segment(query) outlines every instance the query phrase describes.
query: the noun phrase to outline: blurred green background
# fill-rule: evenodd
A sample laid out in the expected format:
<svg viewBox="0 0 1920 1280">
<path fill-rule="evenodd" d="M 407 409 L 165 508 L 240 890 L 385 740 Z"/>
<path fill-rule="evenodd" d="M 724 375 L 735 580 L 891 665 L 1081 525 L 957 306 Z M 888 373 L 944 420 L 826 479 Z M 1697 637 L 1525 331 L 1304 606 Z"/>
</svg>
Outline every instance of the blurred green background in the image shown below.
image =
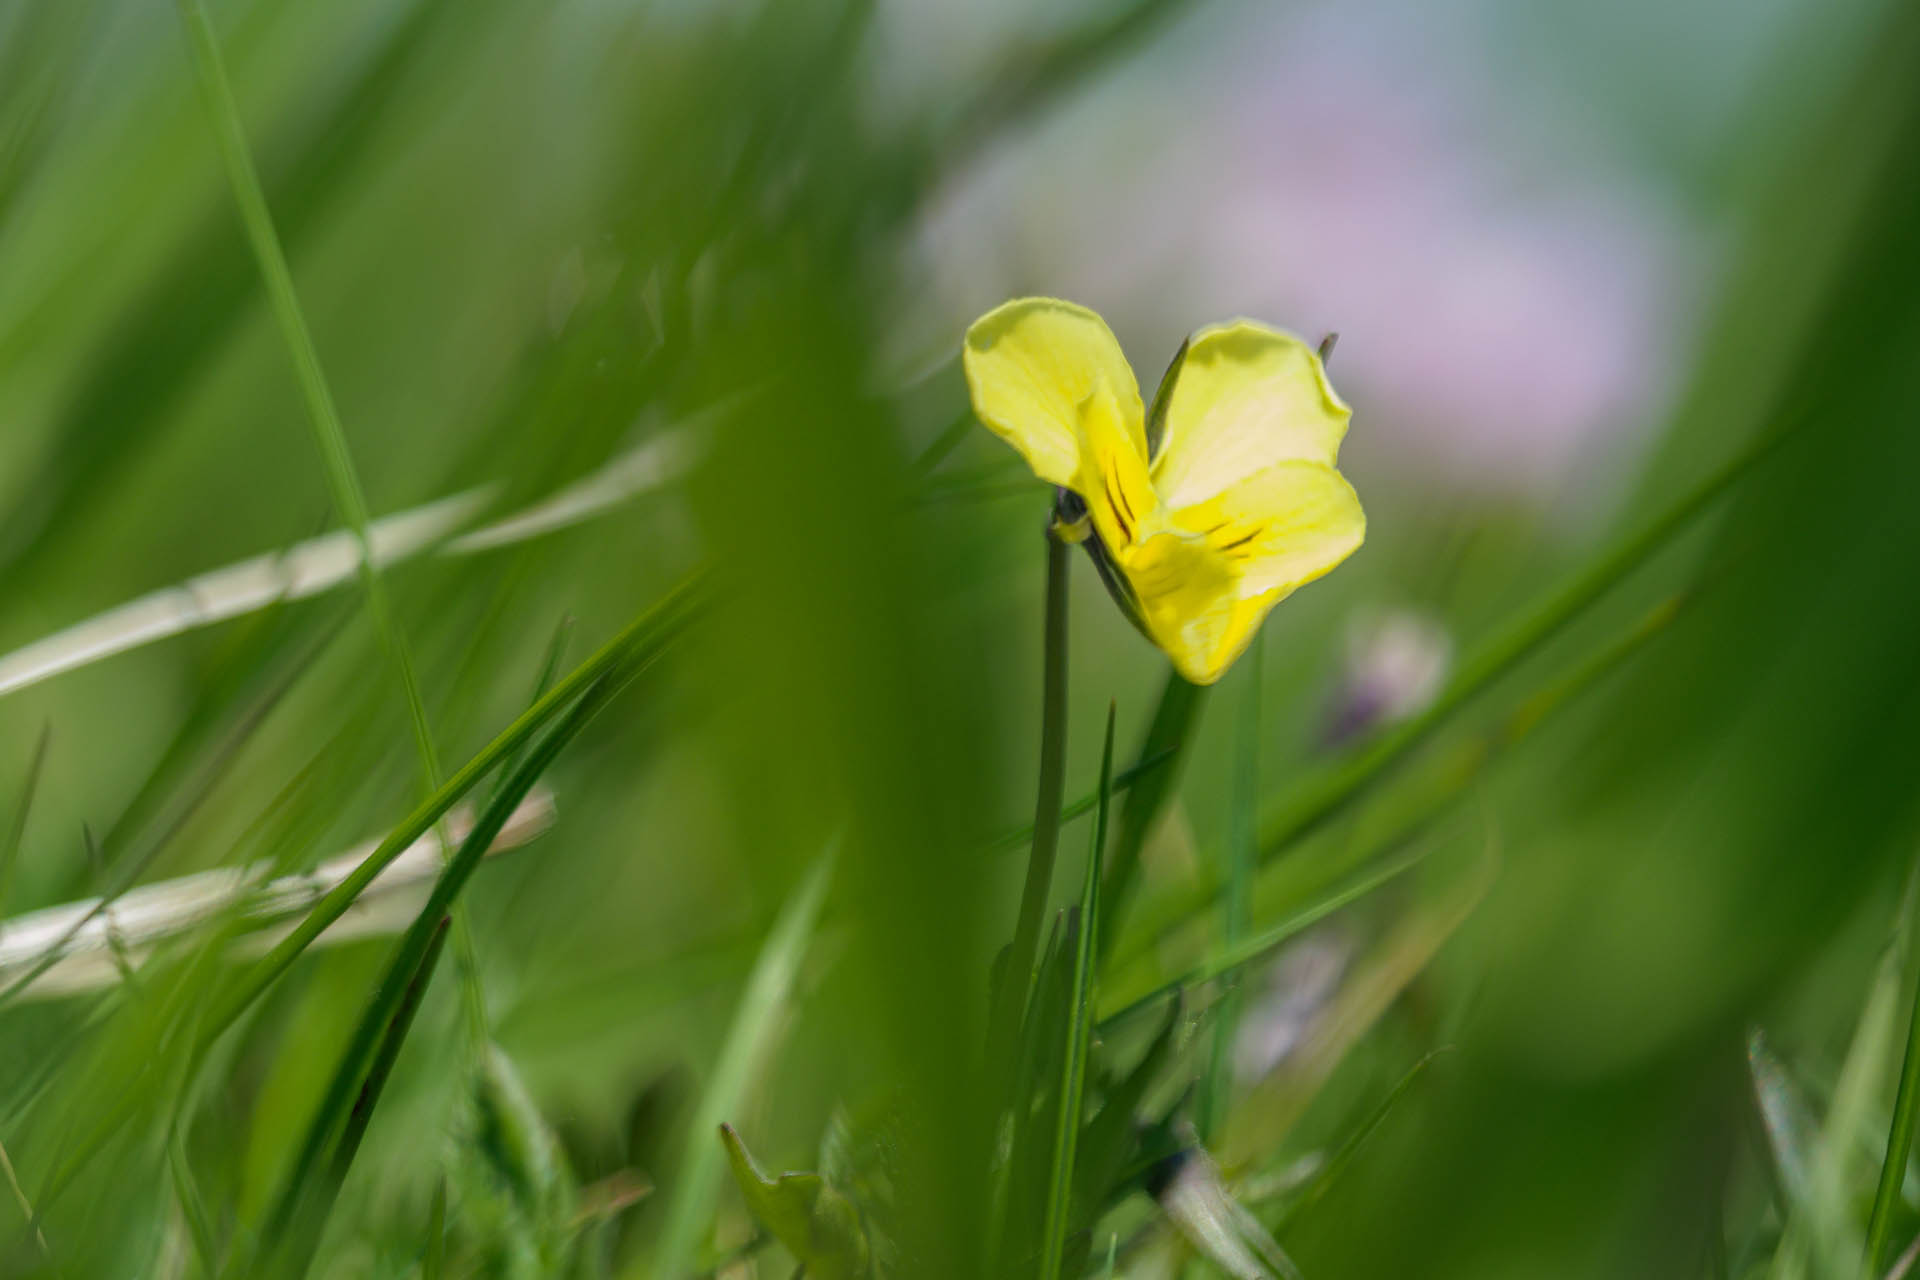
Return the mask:
<svg viewBox="0 0 1920 1280">
<path fill-rule="evenodd" d="M 828 1168 L 886 1276 L 1032 1274 L 995 1245 L 1022 1220 L 994 1189 L 1005 1146 L 987 1037 L 990 964 L 1013 930 L 1038 761 L 1046 491 L 969 416 L 956 355 L 967 321 L 1011 295 L 1063 295 L 1105 314 L 1146 382 L 1192 328 L 1238 314 L 1339 343 L 1330 372 L 1356 412 L 1343 464 L 1370 514 L 1366 548 L 1273 614 L 1260 648 L 1205 698 L 1098 976 L 1102 1010 L 1188 976 L 1221 946 L 1221 869 L 1266 815 L 1253 929 L 1341 905 L 1223 982 L 1190 983 L 1163 1044 L 1147 1015 L 1103 1027 L 1094 1060 L 1121 1072 L 1151 1053 L 1136 1163 L 1077 1205 L 1074 1265 L 1120 1275 L 1607 1277 L 1883 1274 L 1920 1230 L 1920 1172 L 1872 1214 L 1908 1027 L 1920 693 L 1920 8 L 1892 1 L 1612 4 L 1087 0 L 1083 3 L 221 0 L 210 7 L 254 160 L 373 516 L 477 495 L 381 572 L 445 774 L 700 565 L 713 599 L 553 762 L 551 827 L 483 864 L 322 1228 L 289 1264 L 270 1224 L 317 1106 L 423 893 L 302 955 L 204 1056 L 197 1020 L 252 953 L 200 920 L 155 949 L 102 942 L 91 979 L 58 989 L 0 938 L 0 1276 L 794 1275 L 793 1242 L 742 1199 L 709 1125 L 728 1120 L 767 1170 Z M 0 654 L 0 771 L 0 911 L 8 917 L 223 866 L 302 871 L 391 830 L 426 793 L 398 670 L 355 577 L 108 653 L 57 632 L 225 565 L 279 554 L 342 527 L 173 5 L 122 0 L 0 0 Z M 1077 558 L 1071 569 L 1067 796 L 1094 788 L 1109 702 L 1123 767 L 1136 761 L 1167 671 Z M 1782 441 L 1616 581 L 1581 575 L 1729 460 Z M 1191 1188 L 1204 1182 L 1290 1258 L 1249 1271 L 1195 1243 Z M 1305 796 L 1347 767 L 1353 798 L 1288 841 Z M 1069 823 L 1053 904 L 1076 900 L 1089 832 Z M 825 905 L 783 953 L 781 932 L 829 856 Z M 1568 625 L 1523 631 L 1540 600 L 1567 601 Z M 1415 869 L 1351 895 L 1354 877 L 1413 860 Z M 1871 1215 L 1886 1253 L 1861 1262 Z"/>
</svg>

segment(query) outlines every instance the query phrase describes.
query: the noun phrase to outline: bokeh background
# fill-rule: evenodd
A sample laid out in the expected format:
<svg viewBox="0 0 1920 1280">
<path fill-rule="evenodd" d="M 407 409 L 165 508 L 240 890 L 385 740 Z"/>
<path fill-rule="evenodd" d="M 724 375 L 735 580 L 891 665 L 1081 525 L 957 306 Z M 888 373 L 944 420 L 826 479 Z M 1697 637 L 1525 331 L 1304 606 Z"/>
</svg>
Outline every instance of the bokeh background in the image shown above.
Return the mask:
<svg viewBox="0 0 1920 1280">
<path fill-rule="evenodd" d="M 448 1275 L 655 1275 L 682 1215 L 700 1274 L 790 1276 L 795 1260 L 759 1236 L 703 1122 L 757 955 L 824 850 L 836 859 L 821 922 L 782 1000 L 752 1013 L 750 1068 L 725 1113 L 770 1170 L 817 1167 L 824 1134 L 885 1133 L 901 1275 L 989 1275 L 980 1153 L 988 964 L 1012 931 L 1037 762 L 1046 491 L 967 412 L 956 355 L 967 321 L 1010 295 L 1053 293 L 1100 310 L 1149 384 L 1190 329 L 1237 314 L 1339 341 L 1330 371 L 1356 415 L 1342 463 L 1370 514 L 1366 548 L 1271 617 L 1260 650 L 1209 694 L 1100 984 L 1115 1002 L 1186 974 L 1217 941 L 1211 892 L 1251 797 L 1277 820 L 1301 785 L 1419 714 L 1539 601 L 1572 591 L 1581 607 L 1261 874 L 1256 926 L 1311 908 L 1381 856 L 1421 862 L 1245 970 L 1225 1101 L 1200 1105 L 1218 988 L 1193 990 L 1150 1107 L 1201 1126 L 1224 1183 L 1309 1277 L 1852 1275 L 1887 1140 L 1913 982 L 1905 945 L 1920 749 L 1920 10 L 1879 0 L 1587 4 L 1090 0 L 1083 3 L 221 0 L 210 7 L 254 154 L 372 513 L 479 495 L 383 574 L 445 766 L 469 759 L 534 698 L 550 650 L 567 669 L 701 564 L 722 584 L 715 604 L 554 762 L 550 828 L 481 867 L 465 897 L 474 971 L 440 968 L 310 1263 L 315 1276 L 413 1276 L 444 1213 Z M 132 599 L 339 529 L 297 385 L 228 188 L 176 8 L 131 0 L 12 0 L 0 5 L 0 651 L 16 651 Z M 354 578 L 9 686 L 0 697 L 0 908 L 8 916 L 224 865 L 303 869 L 388 831 L 424 793 L 401 687 Z M 174 1035 L 220 975 L 160 976 L 169 949 L 120 957 L 81 991 L 28 984 L 0 999 L 0 1275 L 196 1276 L 258 1230 L 410 910 L 305 956 L 193 1071 Z M 1068 795 L 1093 787 L 1109 702 L 1130 764 L 1166 675 L 1080 561 L 1071 580 Z M 1166 1189 L 1144 1170 L 1090 1228 L 1123 1276 L 1225 1274 L 1181 1245 Z M 1589 600 L 1580 574 L 1731 457 L 1785 435 L 1728 493 Z M 95 1119 L 126 1094 L 134 1113 L 40 1204 Z M 563 492 L 588 495 L 539 526 L 456 538 Z M 1055 900 L 1075 897 L 1088 834 L 1069 824 Z M 1891 1214 L 1893 1254 L 1920 1229 L 1914 1175 Z M 463 1022 L 463 978 L 481 991 L 484 1051 Z"/>
</svg>

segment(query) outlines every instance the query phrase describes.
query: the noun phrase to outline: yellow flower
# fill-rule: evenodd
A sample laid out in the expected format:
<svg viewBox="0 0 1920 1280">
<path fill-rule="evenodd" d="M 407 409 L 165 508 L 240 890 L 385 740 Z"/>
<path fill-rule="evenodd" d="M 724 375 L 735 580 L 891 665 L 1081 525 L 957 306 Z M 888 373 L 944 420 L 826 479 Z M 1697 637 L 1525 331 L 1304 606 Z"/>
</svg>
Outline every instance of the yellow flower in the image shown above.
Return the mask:
<svg viewBox="0 0 1920 1280">
<path fill-rule="evenodd" d="M 1135 625 L 1168 655 L 1183 677 L 1200 685 L 1215 682 L 1247 647 L 1270 608 L 1293 591 L 1330 571 L 1363 543 L 1366 521 L 1357 497 L 1334 463 L 1352 411 L 1336 396 L 1316 351 L 1292 335 L 1240 320 L 1194 333 L 1173 360 L 1147 416 L 1133 372 L 1106 324 L 1088 309 L 1049 297 L 1012 300 L 981 317 L 968 331 L 962 356 L 975 410 L 983 422 L 1022 454 L 1037 476 L 1078 496 L 1063 502 L 1071 519 L 1083 508 L 1095 536 L 1088 544 L 1096 565 Z"/>
</svg>

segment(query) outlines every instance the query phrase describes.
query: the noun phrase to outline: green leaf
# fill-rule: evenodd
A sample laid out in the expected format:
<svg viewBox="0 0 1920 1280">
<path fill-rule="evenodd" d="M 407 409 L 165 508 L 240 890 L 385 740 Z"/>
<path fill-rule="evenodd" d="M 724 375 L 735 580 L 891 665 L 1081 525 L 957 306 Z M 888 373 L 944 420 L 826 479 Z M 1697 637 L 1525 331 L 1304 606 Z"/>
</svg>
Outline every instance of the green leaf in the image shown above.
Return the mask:
<svg viewBox="0 0 1920 1280">
<path fill-rule="evenodd" d="M 790 1172 L 770 1178 L 761 1172 L 734 1128 L 722 1123 L 719 1132 L 734 1179 L 755 1219 L 789 1251 L 812 1280 L 861 1280 L 870 1274 L 872 1253 L 857 1206 L 818 1173 Z"/>
</svg>

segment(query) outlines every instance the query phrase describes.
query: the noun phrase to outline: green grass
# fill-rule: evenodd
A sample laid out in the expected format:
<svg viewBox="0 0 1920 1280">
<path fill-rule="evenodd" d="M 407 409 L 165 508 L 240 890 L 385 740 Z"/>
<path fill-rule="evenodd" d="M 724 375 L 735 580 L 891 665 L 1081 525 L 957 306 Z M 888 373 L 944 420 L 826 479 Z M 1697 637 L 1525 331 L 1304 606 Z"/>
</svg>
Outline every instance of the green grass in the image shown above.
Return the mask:
<svg viewBox="0 0 1920 1280">
<path fill-rule="evenodd" d="M 1371 529 L 1362 554 L 1281 606 L 1241 666 L 1210 694 L 1174 676 L 1043 527 L 1052 495 L 972 419 L 954 352 L 970 307 L 938 272 L 980 177 L 1053 135 L 1105 173 L 1104 129 L 1149 143 L 1158 126 L 1128 114 L 1143 85 L 1210 82 L 1252 20 L 1249 6 L 1107 0 L 935 42 L 894 7 L 858 3 L 552 7 L 400 0 L 320 6 L 102 1 L 0 14 L 0 654 L 18 654 L 0 700 L 0 920 L 72 902 L 61 945 L 0 965 L 0 1276 L 793 1277 L 823 1280 L 1219 1276 L 1885 1276 L 1919 1236 L 1920 999 L 1910 939 L 1920 746 L 1920 517 L 1913 334 L 1920 333 L 1920 17 L 1872 0 L 1812 16 L 1827 71 L 1768 78 L 1776 118 L 1740 114 L 1721 155 L 1676 121 L 1634 164 L 1670 179 L 1725 231 L 1700 341 L 1674 354 L 1680 390 L 1619 505 L 1497 502 L 1409 471 L 1384 423 L 1360 353 L 1387 339 L 1346 323 L 1338 378 L 1357 409 L 1347 455 Z M 1350 623 L 1416 604 L 1464 654 L 1431 700 L 1337 748 L 1322 740 Z M 150 949 L 119 934 L 129 891 L 215 869 L 283 882 L 348 849 L 356 870 L 264 926 L 243 899 L 181 921 Z M 1098 302 L 1126 336 L 1198 326 L 1158 295 Z M 437 830 L 445 864 L 410 892 L 369 891 L 400 853 Z M 488 853 L 536 785 L 552 827 L 522 849 Z M 1064 290 L 1072 265 L 1018 259 L 1004 288 Z M 1643 83 L 1589 89 L 1594 119 L 1633 119 Z M 551 524 L 474 526 L 572 495 Z M 1183 228 L 1239 218 L 1181 190 Z M 84 985 L 58 950 L 105 931 Z M 1528 38 L 1582 44 L 1552 5 Z M 1356 129 L 1390 86 L 1345 87 Z M 1315 145 L 1350 144 L 1337 114 Z"/>
</svg>

